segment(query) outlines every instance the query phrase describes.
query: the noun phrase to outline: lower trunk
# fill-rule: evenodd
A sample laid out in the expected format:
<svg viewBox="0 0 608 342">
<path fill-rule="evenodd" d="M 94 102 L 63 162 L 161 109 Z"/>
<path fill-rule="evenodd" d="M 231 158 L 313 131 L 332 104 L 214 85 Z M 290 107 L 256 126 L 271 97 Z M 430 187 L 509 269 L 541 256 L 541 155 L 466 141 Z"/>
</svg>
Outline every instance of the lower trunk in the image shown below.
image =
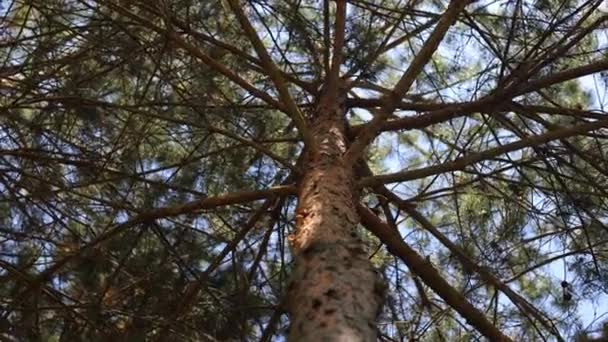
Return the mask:
<svg viewBox="0 0 608 342">
<path fill-rule="evenodd" d="M 317 149 L 310 158 L 299 187 L 299 202 L 296 214 L 296 231 L 290 238 L 295 265 L 288 293 L 288 305 L 291 323 L 289 341 L 376 341 L 376 320 L 384 295 L 384 285 L 369 260 L 363 244 L 356 231 L 359 220 L 355 205 L 356 197 L 352 168 L 344 166 L 342 159 L 347 143 L 345 136 L 345 118 L 343 109 L 334 98 L 333 101 L 322 101 L 312 132 L 317 144 Z"/>
</svg>

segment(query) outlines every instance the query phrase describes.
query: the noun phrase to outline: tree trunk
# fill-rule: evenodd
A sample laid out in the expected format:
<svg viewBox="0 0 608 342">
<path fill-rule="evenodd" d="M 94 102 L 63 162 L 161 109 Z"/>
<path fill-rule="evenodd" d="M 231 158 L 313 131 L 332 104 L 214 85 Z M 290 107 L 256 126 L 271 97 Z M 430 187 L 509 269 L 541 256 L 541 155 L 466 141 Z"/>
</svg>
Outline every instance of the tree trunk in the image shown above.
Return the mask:
<svg viewBox="0 0 608 342">
<path fill-rule="evenodd" d="M 326 95 L 322 96 L 316 112 L 316 118 L 311 128 L 317 149 L 311 152 L 299 189 L 299 202 L 296 212 L 296 232 L 289 238 L 295 260 L 295 265 L 287 296 L 291 322 L 289 341 L 376 341 L 376 319 L 384 297 L 384 284 L 370 262 L 363 244 L 356 231 L 359 220 L 355 205 L 358 198 L 356 193 L 353 170 L 342 162 L 342 157 L 347 148 L 344 94 L 338 96 Z"/>
</svg>

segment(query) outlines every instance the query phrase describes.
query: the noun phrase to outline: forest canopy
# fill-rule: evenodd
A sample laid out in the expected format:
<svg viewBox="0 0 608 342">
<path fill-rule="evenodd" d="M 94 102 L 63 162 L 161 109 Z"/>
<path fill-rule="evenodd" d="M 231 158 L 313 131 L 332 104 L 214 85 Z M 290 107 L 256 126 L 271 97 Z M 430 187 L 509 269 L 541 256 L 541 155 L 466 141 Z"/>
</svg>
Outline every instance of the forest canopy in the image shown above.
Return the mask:
<svg viewBox="0 0 608 342">
<path fill-rule="evenodd" d="M 316 336 L 358 336 L 351 341 L 474 341 L 485 338 L 498 341 L 592 341 L 608 334 L 608 163 L 608 5 L 599 0 L 297 0 L 146 1 L 98 0 L 0 0 L 0 341 L 234 341 L 315 340 L 307 324 L 317 324 Z"/>
</svg>

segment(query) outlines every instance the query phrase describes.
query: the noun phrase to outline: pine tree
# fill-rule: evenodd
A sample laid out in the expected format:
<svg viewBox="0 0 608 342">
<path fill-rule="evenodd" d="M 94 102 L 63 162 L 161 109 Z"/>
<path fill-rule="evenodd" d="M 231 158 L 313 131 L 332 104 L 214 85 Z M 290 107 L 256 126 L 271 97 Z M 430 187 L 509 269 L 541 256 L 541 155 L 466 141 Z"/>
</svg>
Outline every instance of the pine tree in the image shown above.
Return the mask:
<svg viewBox="0 0 608 342">
<path fill-rule="evenodd" d="M 0 283 L 0 338 L 9 341 L 194 341 L 273 340 L 283 338 L 293 341 L 470 341 L 484 337 L 492 341 L 585 339 L 593 329 L 582 325 L 581 314 L 590 300 L 606 301 L 608 290 L 607 207 L 608 171 L 605 100 L 608 78 L 607 10 L 601 0 L 475 1 L 330 0 L 110 1 L 55 0 L 35 1 L 0 1 Z"/>
</svg>

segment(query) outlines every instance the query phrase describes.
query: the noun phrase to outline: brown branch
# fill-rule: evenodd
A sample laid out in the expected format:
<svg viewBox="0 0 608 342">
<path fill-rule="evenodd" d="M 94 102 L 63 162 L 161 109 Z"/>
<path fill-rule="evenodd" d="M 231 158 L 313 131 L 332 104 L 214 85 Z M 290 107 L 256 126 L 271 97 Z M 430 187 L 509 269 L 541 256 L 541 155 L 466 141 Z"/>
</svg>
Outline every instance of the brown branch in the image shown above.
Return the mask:
<svg viewBox="0 0 608 342">
<path fill-rule="evenodd" d="M 561 259 L 567 258 L 567 257 L 580 254 L 591 254 L 590 250 L 586 245 L 585 247 L 567 252 L 545 259 L 534 265 L 524 270 L 513 276 L 505 281 L 505 283 L 510 283 L 518 279 L 527 274 L 545 266 Z M 608 244 L 608 240 L 604 239 L 593 244 L 591 247 L 597 247 L 602 246 Z"/>
<path fill-rule="evenodd" d="M 402 101 L 397 105 L 397 109 L 409 111 L 430 111 L 439 110 L 459 105 L 466 105 L 468 102 L 456 103 L 443 103 L 421 102 L 408 102 Z M 381 98 L 347 98 L 345 105 L 349 108 L 365 108 L 363 109 L 378 108 L 383 105 Z M 373 87 L 376 85 L 367 85 L 363 87 L 384 93 L 384 89 L 381 90 L 379 87 Z M 361 124 L 352 127 L 357 133 L 367 124 Z M 357 88 L 362 85 L 356 84 Z"/>
<path fill-rule="evenodd" d="M 396 108 L 404 110 L 421 111 L 432 111 L 423 115 L 412 117 L 408 117 L 382 122 L 377 131 L 392 131 L 406 129 L 417 129 L 466 115 L 472 112 L 500 108 L 509 109 L 511 104 L 504 104 L 514 97 L 545 88 L 550 86 L 595 73 L 608 70 L 608 58 L 583 66 L 566 70 L 528 82 L 520 88 L 513 91 L 511 95 L 501 94 L 503 96 L 489 95 L 479 100 L 470 102 L 446 104 L 430 103 L 416 103 L 400 102 L 396 104 Z M 596 114 L 592 112 L 568 109 L 561 109 L 544 106 L 530 106 L 536 110 L 554 114 L 573 115 L 583 115 L 590 117 L 602 118 L 600 114 Z M 347 107 L 367 108 L 382 107 L 383 99 L 347 99 Z M 370 123 L 352 126 L 349 133 L 353 136 L 358 136 L 372 124 L 373 119 Z"/>
<path fill-rule="evenodd" d="M 133 218 L 108 229 L 105 233 L 99 236 L 94 240 L 80 248 L 77 253 L 71 254 L 56 262 L 43 271 L 37 276 L 38 284 L 48 281 L 50 277 L 67 264 L 84 252 L 114 237 L 125 230 L 142 223 L 150 222 L 158 219 L 178 216 L 184 214 L 192 213 L 221 206 L 231 205 L 265 199 L 275 196 L 284 196 L 296 194 L 297 189 L 294 185 L 282 185 L 263 190 L 245 191 L 229 193 L 217 196 L 205 198 L 180 205 L 155 209 L 140 213 Z M 23 294 L 28 293 L 36 287 L 32 285 L 23 291 Z"/>
<path fill-rule="evenodd" d="M 264 154 L 286 167 L 293 171 L 295 170 L 294 166 L 287 160 L 277 155 L 268 148 L 259 143 L 244 138 L 238 135 L 227 130 L 212 126 L 208 126 L 207 128 L 209 132 L 216 133 L 223 135 L 229 138 L 240 142 L 245 145 L 249 146 L 258 151 Z"/>
<path fill-rule="evenodd" d="M 247 81 L 235 73 L 227 67 L 204 53 L 201 49 L 190 43 L 174 31 L 163 28 L 157 25 L 152 22 L 137 15 L 116 4 L 108 3 L 111 8 L 123 15 L 160 34 L 165 35 L 173 41 L 178 46 L 182 48 L 198 59 L 203 63 L 221 74 L 250 93 L 251 95 L 288 114 L 291 112 L 280 102 L 276 100 L 266 93 L 258 89 Z"/>
<path fill-rule="evenodd" d="M 66 303 L 66 299 L 70 301 L 74 301 L 80 305 L 83 305 L 75 299 L 49 286 L 43 285 L 42 287 L 35 277 L 27 273 L 27 270 L 22 270 L 10 263 L 0 259 L 0 268 L 4 269 L 8 274 L 8 279 L 13 279 L 17 278 L 18 280 L 29 284 L 43 293 L 51 300 L 59 305 L 59 307 L 66 309 L 73 315 L 85 322 L 91 327 L 100 331 L 103 331 L 99 325 L 93 322 L 88 318 L 77 310 L 76 310 Z M 26 298 L 21 294 L 17 299 L 13 301 L 13 305 L 18 304 L 15 302 L 20 302 Z M 7 282 L 6 278 L 2 282 Z"/>
<path fill-rule="evenodd" d="M 413 204 L 403 199 L 388 189 L 383 185 L 377 185 L 372 188 L 384 201 L 390 201 L 416 221 L 448 249 L 461 263 L 466 270 L 477 273 L 486 283 L 490 284 L 501 291 L 524 313 L 529 313 L 539 321 L 560 341 L 564 341 L 559 332 L 552 322 L 544 317 L 541 312 L 530 304 L 527 300 L 516 293 L 487 270 L 481 267 L 476 263 L 459 247 L 451 241 L 444 235 L 429 221 L 424 216 L 418 212 Z M 361 175 L 366 176 L 374 176 L 367 163 L 363 163 L 361 169 Z M 391 227 L 393 231 L 397 231 L 395 227 Z M 389 210 L 388 215 L 391 215 Z"/>
<path fill-rule="evenodd" d="M 412 38 L 428 29 L 436 23 L 441 17 L 437 16 L 430 19 L 420 26 L 400 37 L 394 40 L 381 49 L 380 53 L 385 53 L 400 45 L 406 41 Z"/>
<path fill-rule="evenodd" d="M 508 108 L 513 111 L 519 109 L 527 111 L 533 113 L 539 113 L 552 114 L 575 117 L 579 118 L 596 119 L 600 120 L 605 118 L 608 116 L 608 112 L 595 111 L 569 108 L 548 106 L 542 105 L 524 105 L 513 102 L 507 105 Z"/>
<path fill-rule="evenodd" d="M 567 81 L 603 71 L 608 70 L 608 59 L 604 59 L 587 65 L 569 69 L 535 80 L 530 81 L 523 86 L 522 89 L 517 91 L 515 95 L 516 96 L 534 91 Z"/>
<path fill-rule="evenodd" d="M 331 46 L 330 37 L 330 6 L 329 4 L 330 0 L 323 0 L 323 52 L 323 66 L 325 74 L 329 76 L 330 70 L 330 44 Z"/>
<path fill-rule="evenodd" d="M 160 208 L 140 214 L 130 221 L 144 222 L 156 219 L 177 216 L 184 214 L 210 209 L 221 206 L 231 205 L 259 200 L 279 195 L 284 196 L 296 194 L 296 187 L 292 185 L 282 185 L 262 190 L 244 191 L 235 192 L 201 199 L 176 206 Z"/>
<path fill-rule="evenodd" d="M 440 274 L 433 266 L 432 264 L 420 255 L 406 243 L 402 239 L 398 233 L 391 229 L 389 225 L 382 221 L 370 210 L 359 203 L 357 207 L 363 225 L 383 242 L 385 243 L 388 251 L 392 254 L 398 257 L 428 286 L 439 295 L 442 299 L 468 321 L 467 322 L 492 341 L 513 341 L 505 335 L 488 320 L 483 313 L 466 300 L 462 294 L 451 286 Z"/>
<path fill-rule="evenodd" d="M 329 75 L 327 75 L 328 89 L 330 96 L 335 97 L 337 93 L 340 69 L 343 61 L 343 50 L 345 35 L 345 27 L 346 11 L 347 5 L 345 0 L 336 0 L 336 13 L 334 33 L 334 38 L 332 56 L 331 66 L 329 71 Z"/>
<path fill-rule="evenodd" d="M 207 281 L 212 272 L 215 271 L 229 253 L 235 250 L 237 246 L 255 226 L 260 219 L 267 213 L 275 201 L 272 199 L 267 199 L 262 205 L 249 219 L 230 242 L 224 247 L 220 253 L 215 256 L 211 262 L 199 277 L 195 280 L 187 284 L 185 289 L 179 301 L 168 316 L 169 320 L 159 334 L 156 340 L 160 342 L 166 340 L 169 326 L 174 322 L 178 320 L 190 311 L 195 303 L 201 290 L 208 285 Z M 272 210 L 282 207 L 282 201 L 277 201 Z"/>
<path fill-rule="evenodd" d="M 375 138 L 386 119 L 391 115 L 398 106 L 404 96 L 409 90 L 417 77 L 436 51 L 448 30 L 456 21 L 458 15 L 470 1 L 468 0 L 452 0 L 444 13 L 439 20 L 435 28 L 428 39 L 412 61 L 389 95 L 383 97 L 384 104 L 379 112 L 365 127 L 358 135 L 345 154 L 344 158 L 347 163 L 355 163 L 368 144 Z"/>
<path fill-rule="evenodd" d="M 404 104 L 405 109 L 409 110 L 430 109 L 434 111 L 418 116 L 412 116 L 384 122 L 379 130 L 382 131 L 407 130 L 424 128 L 425 127 L 469 114 L 476 111 L 480 111 L 484 108 L 488 108 L 495 102 L 494 98 L 489 98 L 467 103 L 460 103 L 444 105 L 440 104 Z M 350 127 L 349 135 L 354 136 L 366 128 L 369 123 Z M 369 104 L 373 103 L 371 100 Z M 431 109 L 434 107 L 436 110 Z"/>
<path fill-rule="evenodd" d="M 253 46 L 260 60 L 262 65 L 265 69 L 273 82 L 278 92 L 279 96 L 280 102 L 285 105 L 288 114 L 294 122 L 302 135 L 305 144 L 314 149 L 314 140 L 308 128 L 303 114 L 294 101 L 289 92 L 288 87 L 279 68 L 273 61 L 271 57 L 256 31 L 249 21 L 243 10 L 239 0 L 228 0 L 229 5 Z"/>
<path fill-rule="evenodd" d="M 446 172 L 461 170 L 472 164 L 493 158 L 500 155 L 540 144 L 546 143 L 553 140 L 566 138 L 602 128 L 608 127 L 608 119 L 604 119 L 596 121 L 574 126 L 551 131 L 539 135 L 535 135 L 515 142 L 492 148 L 482 152 L 475 152 L 452 161 L 419 169 L 403 171 L 389 174 L 362 178 L 359 183 L 362 186 L 369 186 L 377 184 L 383 184 L 406 181 L 425 177 Z"/>
<path fill-rule="evenodd" d="M 236 56 L 243 58 L 256 66 L 252 66 L 256 72 L 264 73 L 264 70 L 260 68 L 262 66 L 262 62 L 257 58 L 250 55 L 244 51 L 232 45 L 204 33 L 192 30 L 189 26 L 180 21 L 176 18 L 172 16 L 171 20 L 172 24 L 178 27 L 183 33 L 187 33 L 195 38 L 208 43 L 216 47 L 230 52 Z M 281 71 L 280 71 L 283 78 L 296 85 L 310 93 L 315 93 L 316 89 L 311 83 L 302 80 L 291 74 Z"/>
<path fill-rule="evenodd" d="M 552 322 L 546 319 L 539 310 L 534 307 L 526 300 L 497 278 L 485 268 L 481 267 L 470 258 L 465 251 L 451 241 L 444 235 L 428 220 L 410 204 L 383 186 L 381 187 L 376 187 L 375 190 L 379 190 L 379 194 L 385 197 L 395 204 L 409 216 L 419 223 L 419 224 L 439 241 L 457 258 L 466 270 L 477 273 L 482 280 L 498 289 L 502 292 L 517 306 L 525 313 L 529 313 L 539 321 L 560 341 L 564 341 L 559 332 Z"/>
</svg>

